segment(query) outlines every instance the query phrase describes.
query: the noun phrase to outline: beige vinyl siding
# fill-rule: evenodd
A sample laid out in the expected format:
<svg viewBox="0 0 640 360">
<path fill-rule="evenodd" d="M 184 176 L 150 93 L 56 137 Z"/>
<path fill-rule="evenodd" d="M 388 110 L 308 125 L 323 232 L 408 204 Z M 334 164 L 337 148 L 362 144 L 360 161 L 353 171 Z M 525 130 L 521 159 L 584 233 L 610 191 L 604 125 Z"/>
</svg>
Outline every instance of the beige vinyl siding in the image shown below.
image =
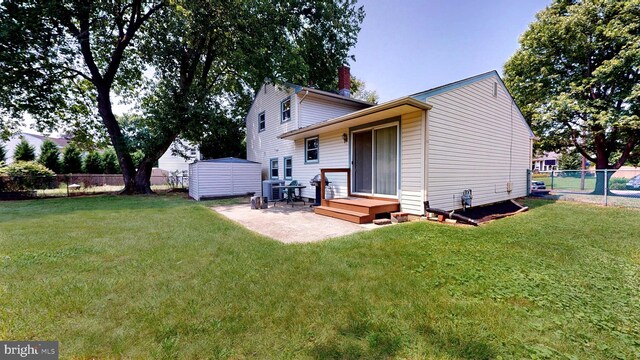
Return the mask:
<svg viewBox="0 0 640 360">
<path fill-rule="evenodd" d="M 401 210 L 408 213 L 419 215 L 423 213 L 424 190 L 424 133 L 423 112 L 420 111 L 403 115 L 401 119 L 401 153 L 400 184 L 401 182 L 400 196 Z"/>
<path fill-rule="evenodd" d="M 304 148 L 305 144 L 304 139 L 295 141 L 295 150 L 292 155 L 293 165 L 293 179 L 297 180 L 303 185 L 308 186 L 302 192 L 302 196 L 308 198 L 315 198 L 315 187 L 309 186 L 309 180 L 319 173 L 321 168 L 349 168 L 349 143 L 342 140 L 342 133 L 349 133 L 348 129 L 345 129 L 319 135 L 319 163 L 304 164 Z M 348 195 L 346 173 L 332 173 L 326 176 L 332 182 L 327 190 L 328 196 L 341 197 L 345 197 Z"/>
<path fill-rule="evenodd" d="M 298 107 L 298 97 L 294 94 L 293 89 L 275 86 L 271 84 L 264 84 L 256 94 L 256 97 L 246 118 L 247 140 L 247 160 L 258 162 L 262 164 L 262 179 L 269 179 L 269 160 L 272 158 L 279 158 L 279 178 L 284 180 L 282 161 L 282 157 L 294 155 L 294 141 L 280 139 L 276 138 L 283 133 L 296 129 L 298 125 L 297 111 Z M 291 96 L 291 120 L 281 124 L 280 103 L 289 96 Z M 258 114 L 265 111 L 265 130 L 261 132 L 258 131 Z"/>
<path fill-rule="evenodd" d="M 427 184 L 427 194 L 431 206 L 448 210 L 460 208 L 460 196 L 464 189 L 473 189 L 473 206 L 496 202 L 526 195 L 527 184 L 526 173 L 530 165 L 530 135 L 526 126 L 507 93 L 499 85 L 497 97 L 493 96 L 493 83 L 499 81 L 495 76 L 428 98 L 426 102 L 433 106 L 428 115 Z M 510 180 L 513 185 L 513 192 L 507 193 L 507 184 Z"/>
<path fill-rule="evenodd" d="M 316 97 L 310 94 L 305 96 L 303 91 L 298 97 L 301 99 L 299 116 L 300 120 L 300 127 L 304 127 L 323 121 L 338 117 L 368 107 L 365 105 L 361 105 L 353 103 L 342 103 L 335 100 L 333 101 L 322 98 Z"/>
</svg>

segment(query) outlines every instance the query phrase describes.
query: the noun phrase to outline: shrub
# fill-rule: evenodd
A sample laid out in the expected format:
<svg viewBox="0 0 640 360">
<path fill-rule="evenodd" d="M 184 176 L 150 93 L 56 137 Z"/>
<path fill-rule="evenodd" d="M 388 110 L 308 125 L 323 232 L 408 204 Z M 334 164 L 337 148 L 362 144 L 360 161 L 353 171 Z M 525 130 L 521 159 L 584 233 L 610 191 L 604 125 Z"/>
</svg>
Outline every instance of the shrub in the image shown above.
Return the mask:
<svg viewBox="0 0 640 360">
<path fill-rule="evenodd" d="M 18 161 L 6 166 L 0 168 L 0 177 L 4 178 L 4 185 L 3 183 L 4 190 L 14 191 L 50 188 L 53 184 L 55 173 L 49 169 L 38 163 L 33 161 L 28 162 L 22 161 Z"/>
<path fill-rule="evenodd" d="M 35 153 L 35 148 L 27 142 L 23 136 L 21 140 L 15 148 L 13 156 L 15 162 L 22 161 L 28 162 L 36 160 Z"/>
<path fill-rule="evenodd" d="M 84 172 L 90 174 L 101 174 L 104 172 L 104 168 L 102 159 L 99 153 L 95 151 L 90 151 L 84 160 Z"/>
<path fill-rule="evenodd" d="M 625 190 L 626 188 L 626 183 L 630 180 L 626 178 L 611 178 L 609 181 L 609 189 L 612 190 Z"/>
<path fill-rule="evenodd" d="M 55 173 L 60 173 L 61 168 L 60 159 L 60 152 L 57 145 L 50 140 L 46 139 L 41 146 L 40 156 L 39 157 L 38 162 L 44 166 L 51 170 Z"/>
<path fill-rule="evenodd" d="M 102 159 L 103 164 L 104 168 L 104 172 L 107 174 L 120 174 L 120 168 L 115 151 L 110 147 L 103 152 Z"/>
<path fill-rule="evenodd" d="M 64 149 L 63 162 L 63 171 L 68 174 L 73 173 L 82 173 L 82 159 L 80 150 L 72 143 Z"/>
</svg>

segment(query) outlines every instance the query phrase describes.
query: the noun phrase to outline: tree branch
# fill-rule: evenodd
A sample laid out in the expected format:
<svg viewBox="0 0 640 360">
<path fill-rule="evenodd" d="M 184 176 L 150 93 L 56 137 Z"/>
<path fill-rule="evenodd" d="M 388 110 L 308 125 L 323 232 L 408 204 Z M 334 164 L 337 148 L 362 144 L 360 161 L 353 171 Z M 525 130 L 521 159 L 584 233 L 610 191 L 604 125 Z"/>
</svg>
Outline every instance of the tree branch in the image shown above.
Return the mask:
<svg viewBox="0 0 640 360">
<path fill-rule="evenodd" d="M 76 76 L 80 76 L 84 78 L 89 81 L 92 81 L 92 78 L 88 75 L 78 70 L 64 66 L 61 68 L 65 71 L 70 72 L 76 75 Z"/>
<path fill-rule="evenodd" d="M 123 55 L 125 50 L 141 26 L 157 11 L 164 6 L 164 2 L 160 2 L 149 9 L 144 15 L 140 16 L 141 10 L 141 0 L 136 0 L 132 5 L 132 12 L 126 32 L 119 40 L 111 55 L 111 60 L 109 63 L 105 72 L 104 79 L 106 83 L 111 84 L 113 81 L 123 59 Z"/>
<path fill-rule="evenodd" d="M 615 169 L 619 169 L 625 163 L 629 156 L 631 152 L 635 147 L 635 140 L 634 138 L 630 138 L 625 145 L 625 146 L 620 157 L 616 163 L 614 163 L 612 167 Z"/>
<path fill-rule="evenodd" d="M 573 140 L 573 143 L 577 150 L 587 159 L 592 162 L 596 162 L 596 159 L 588 154 L 584 148 L 579 144 L 575 138 L 571 140 Z"/>
</svg>

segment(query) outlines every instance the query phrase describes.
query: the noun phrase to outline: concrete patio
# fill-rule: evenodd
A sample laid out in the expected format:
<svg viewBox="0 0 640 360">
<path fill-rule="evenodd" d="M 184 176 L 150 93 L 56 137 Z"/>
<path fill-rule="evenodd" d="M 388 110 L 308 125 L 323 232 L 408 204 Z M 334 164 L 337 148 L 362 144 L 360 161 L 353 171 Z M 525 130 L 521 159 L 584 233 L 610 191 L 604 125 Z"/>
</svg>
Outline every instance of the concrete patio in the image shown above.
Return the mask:
<svg viewBox="0 0 640 360">
<path fill-rule="evenodd" d="M 381 227 L 373 224 L 366 224 L 360 225 L 341 220 L 315 214 L 308 205 L 297 204 L 293 206 L 282 204 L 259 210 L 251 209 L 249 204 L 241 204 L 237 205 L 223 205 L 211 207 L 213 210 L 253 231 L 285 243 L 309 243 Z"/>
</svg>

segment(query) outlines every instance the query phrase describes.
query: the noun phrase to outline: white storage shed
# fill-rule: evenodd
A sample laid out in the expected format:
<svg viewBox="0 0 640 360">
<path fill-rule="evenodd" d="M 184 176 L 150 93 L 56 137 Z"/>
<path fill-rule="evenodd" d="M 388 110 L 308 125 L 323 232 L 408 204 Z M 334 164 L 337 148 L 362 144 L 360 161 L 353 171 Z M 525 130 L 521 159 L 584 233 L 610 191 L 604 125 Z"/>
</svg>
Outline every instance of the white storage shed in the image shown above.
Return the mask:
<svg viewBox="0 0 640 360">
<path fill-rule="evenodd" d="M 216 159 L 199 161 L 189 165 L 189 196 L 196 200 L 200 200 L 210 198 L 217 198 L 246 195 L 252 193 L 259 196 L 261 193 L 261 164 L 256 162 L 231 157 Z"/>
</svg>

